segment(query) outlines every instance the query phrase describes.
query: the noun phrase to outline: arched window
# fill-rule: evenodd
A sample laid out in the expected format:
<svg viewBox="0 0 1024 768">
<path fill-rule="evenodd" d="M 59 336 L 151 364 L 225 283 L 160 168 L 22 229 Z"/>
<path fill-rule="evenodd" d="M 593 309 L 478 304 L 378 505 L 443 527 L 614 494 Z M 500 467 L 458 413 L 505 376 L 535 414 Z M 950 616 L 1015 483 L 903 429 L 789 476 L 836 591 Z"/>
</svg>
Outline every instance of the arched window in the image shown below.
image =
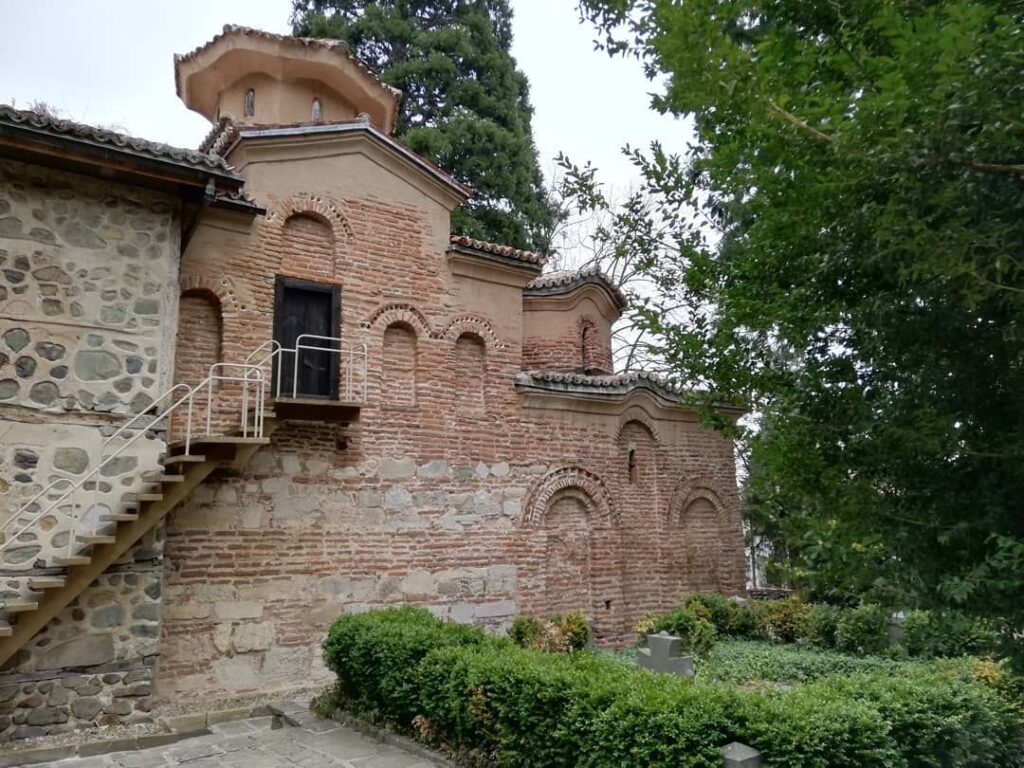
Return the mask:
<svg viewBox="0 0 1024 768">
<path fill-rule="evenodd" d="M 383 341 L 381 395 L 382 403 L 388 406 L 407 407 L 416 406 L 417 348 L 416 336 L 413 328 L 404 323 L 393 323 L 385 329 Z"/>
<path fill-rule="evenodd" d="M 251 88 L 246 90 L 244 100 L 244 117 L 253 117 L 255 114 L 255 90 Z"/>
<path fill-rule="evenodd" d="M 322 106 L 321 101 L 318 97 L 314 97 L 312 101 L 311 118 L 313 122 L 320 122 L 322 119 Z"/>
<path fill-rule="evenodd" d="M 631 447 L 628 452 L 627 468 L 628 474 L 628 480 L 630 484 L 636 483 L 638 474 L 637 463 L 636 448 Z"/>
<path fill-rule="evenodd" d="M 486 363 L 486 350 L 483 340 L 474 334 L 464 332 L 456 341 L 454 349 L 454 362 L 453 367 L 456 379 L 455 394 L 455 407 L 458 415 L 477 417 L 485 415 L 485 398 L 484 394 Z"/>
<path fill-rule="evenodd" d="M 580 339 L 581 343 L 581 356 L 580 354 L 581 365 L 584 369 L 588 367 L 588 349 L 590 342 L 590 338 L 589 338 L 593 331 L 592 327 L 586 324 L 582 326 Z"/>
</svg>

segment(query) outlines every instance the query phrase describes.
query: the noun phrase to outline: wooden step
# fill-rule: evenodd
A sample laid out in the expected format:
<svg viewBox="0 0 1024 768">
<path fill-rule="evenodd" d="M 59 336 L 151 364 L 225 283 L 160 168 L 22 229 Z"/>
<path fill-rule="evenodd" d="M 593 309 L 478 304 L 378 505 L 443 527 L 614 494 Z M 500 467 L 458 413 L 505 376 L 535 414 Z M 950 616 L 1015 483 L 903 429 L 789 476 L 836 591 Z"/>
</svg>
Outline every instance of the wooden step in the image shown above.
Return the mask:
<svg viewBox="0 0 1024 768">
<path fill-rule="evenodd" d="M 116 536 L 107 534 L 91 533 L 83 533 L 75 535 L 75 541 L 82 544 L 92 545 L 107 544 L 116 542 Z"/>
<path fill-rule="evenodd" d="M 183 455 L 171 456 L 166 456 L 164 459 L 164 465 L 191 463 L 201 463 L 207 460 L 207 456 L 194 454 L 187 455 L 181 454 Z"/>
<path fill-rule="evenodd" d="M 130 512 L 121 512 L 119 513 L 109 513 L 100 517 L 100 522 L 107 523 L 132 522 L 138 520 L 138 515 Z"/>
<path fill-rule="evenodd" d="M 38 603 L 34 601 L 20 600 L 11 600 L 0 604 L 1 608 L 9 613 L 34 611 L 38 609 Z"/>
<path fill-rule="evenodd" d="M 13 632 L 11 625 L 5 622 L 0 622 L 0 637 L 4 637 L 11 636 Z"/>
<path fill-rule="evenodd" d="M 159 501 L 163 499 L 163 495 L 159 493 L 127 493 L 122 497 L 122 501 L 126 503 L 148 502 L 153 501 Z"/>
<path fill-rule="evenodd" d="M 191 446 L 222 445 L 265 445 L 270 443 L 270 439 L 265 437 L 262 438 L 250 437 L 226 436 L 194 437 L 191 442 Z M 167 447 L 168 452 L 171 454 L 178 450 L 184 450 L 185 445 L 185 441 L 181 440 L 170 443 Z M 174 457 L 169 455 L 168 460 Z"/>
<path fill-rule="evenodd" d="M 85 565 L 90 563 L 92 559 L 91 557 L 84 555 L 76 555 L 71 557 L 63 556 L 53 557 L 52 562 L 54 565 L 67 567 L 70 566 Z"/>
<path fill-rule="evenodd" d="M 158 484 L 183 482 L 186 476 L 179 474 L 164 474 L 159 470 L 154 471 L 143 473 L 142 478 L 146 483 Z"/>
<path fill-rule="evenodd" d="M 33 577 L 29 579 L 29 587 L 34 590 L 57 589 L 63 587 L 66 582 L 65 577 L 55 576 L 43 576 L 39 577 Z"/>
</svg>

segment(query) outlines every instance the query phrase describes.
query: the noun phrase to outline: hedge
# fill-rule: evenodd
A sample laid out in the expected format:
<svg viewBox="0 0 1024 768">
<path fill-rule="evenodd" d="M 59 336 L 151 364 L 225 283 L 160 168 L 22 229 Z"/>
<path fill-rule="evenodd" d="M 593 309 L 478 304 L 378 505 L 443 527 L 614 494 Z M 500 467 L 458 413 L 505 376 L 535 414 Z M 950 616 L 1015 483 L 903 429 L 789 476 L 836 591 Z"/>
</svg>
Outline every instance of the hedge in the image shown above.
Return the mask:
<svg viewBox="0 0 1024 768">
<path fill-rule="evenodd" d="M 828 677 L 791 690 L 759 690 L 650 674 L 591 653 L 551 654 L 517 647 L 508 640 L 488 637 L 478 630 L 438 621 L 422 610 L 394 609 L 339 618 L 324 645 L 327 664 L 337 673 L 339 697 L 348 708 L 416 732 L 427 741 L 447 747 L 467 765 L 605 768 L 640 766 L 717 767 L 721 764 L 721 746 L 735 739 L 762 750 L 768 768 L 917 768 L 923 766 L 978 768 L 1015 766 L 1024 748 L 1021 730 L 1006 704 L 982 686 L 926 669 L 903 680 L 884 671 L 854 675 L 847 679 Z"/>
</svg>

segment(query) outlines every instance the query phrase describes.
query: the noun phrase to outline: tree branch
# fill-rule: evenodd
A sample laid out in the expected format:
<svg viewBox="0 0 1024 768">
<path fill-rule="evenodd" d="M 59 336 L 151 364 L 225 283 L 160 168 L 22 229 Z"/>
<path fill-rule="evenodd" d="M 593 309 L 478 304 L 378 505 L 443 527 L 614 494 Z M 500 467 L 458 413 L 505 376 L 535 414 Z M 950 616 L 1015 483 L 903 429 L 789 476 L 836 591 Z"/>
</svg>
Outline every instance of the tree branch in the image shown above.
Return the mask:
<svg viewBox="0 0 1024 768">
<path fill-rule="evenodd" d="M 769 110 L 781 117 L 787 122 L 820 140 L 830 143 L 834 142 L 834 137 L 830 136 L 811 126 L 796 116 L 782 108 L 773 102 L 768 102 Z"/>
</svg>

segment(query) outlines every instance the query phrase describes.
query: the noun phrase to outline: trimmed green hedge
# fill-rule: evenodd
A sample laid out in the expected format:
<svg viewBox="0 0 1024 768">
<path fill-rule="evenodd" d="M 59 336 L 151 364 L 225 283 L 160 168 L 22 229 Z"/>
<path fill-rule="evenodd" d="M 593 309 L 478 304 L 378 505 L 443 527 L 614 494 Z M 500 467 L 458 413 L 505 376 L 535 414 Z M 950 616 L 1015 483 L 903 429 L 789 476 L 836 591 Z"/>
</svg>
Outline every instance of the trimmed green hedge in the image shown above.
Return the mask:
<svg viewBox="0 0 1024 768">
<path fill-rule="evenodd" d="M 718 768 L 723 744 L 736 739 L 762 750 L 769 768 L 915 768 L 932 765 L 947 768 L 1003 768 L 1016 765 L 1024 747 L 1020 726 L 1005 703 L 982 686 L 927 670 L 905 679 L 884 672 L 825 678 L 791 690 L 764 691 L 711 682 L 696 682 L 641 672 L 609 657 L 587 653 L 555 654 L 527 650 L 467 627 L 440 622 L 421 609 L 395 609 L 342 617 L 335 623 L 325 644 L 326 663 L 338 674 L 338 694 L 345 707 L 417 732 L 424 740 L 450 748 L 466 765 L 571 768 L 628 768 L 632 766 L 678 766 L 682 768 Z"/>
</svg>

